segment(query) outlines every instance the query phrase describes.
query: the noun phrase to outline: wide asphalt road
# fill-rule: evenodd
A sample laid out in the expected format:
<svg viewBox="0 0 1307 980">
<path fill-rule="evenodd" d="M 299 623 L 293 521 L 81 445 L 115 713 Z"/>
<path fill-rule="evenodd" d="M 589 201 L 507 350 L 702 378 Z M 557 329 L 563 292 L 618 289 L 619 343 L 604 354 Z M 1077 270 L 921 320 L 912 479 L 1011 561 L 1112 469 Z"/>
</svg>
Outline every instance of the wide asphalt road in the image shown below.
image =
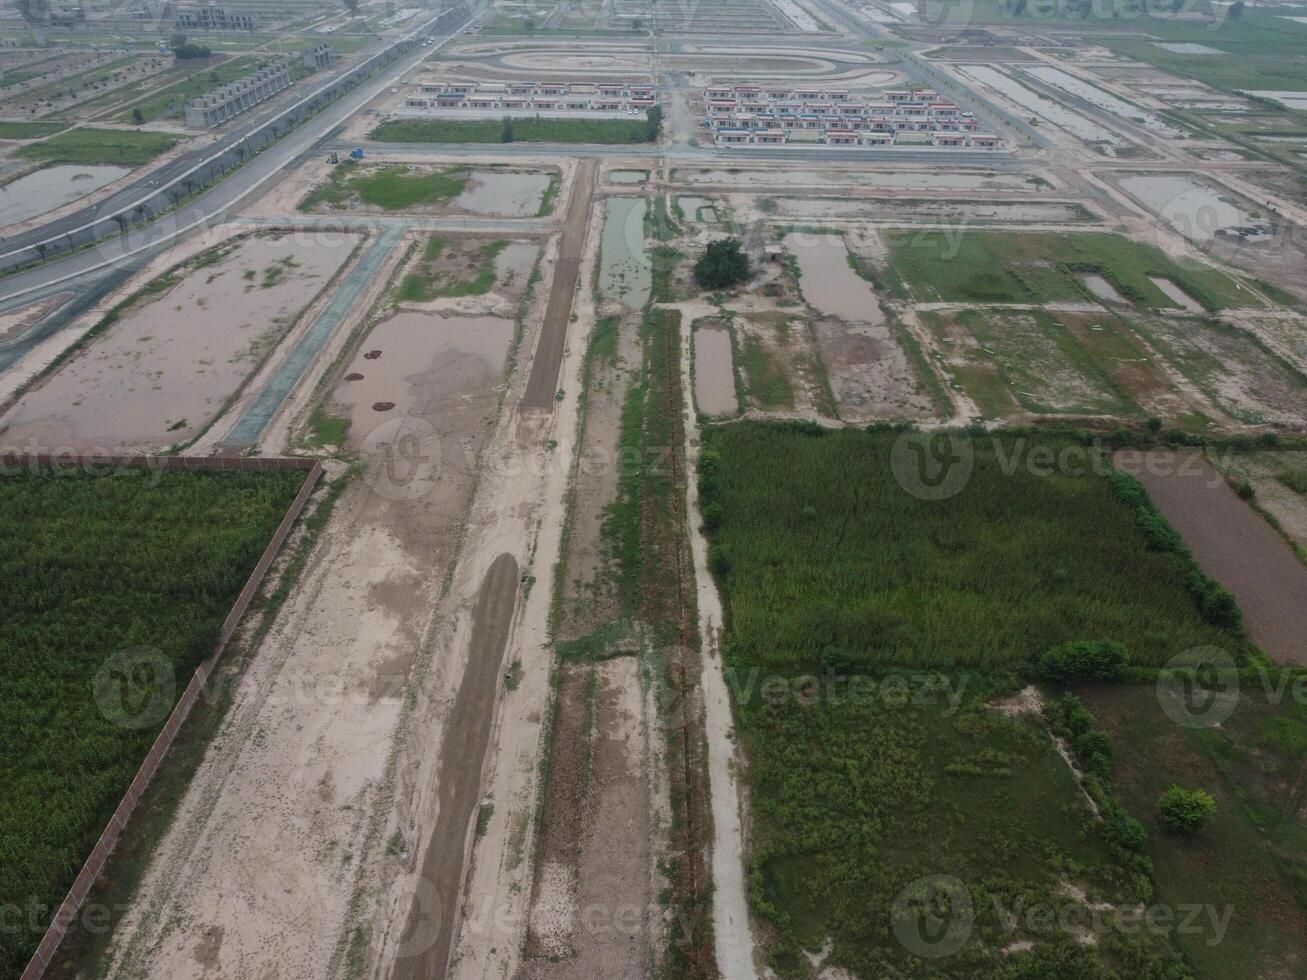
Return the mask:
<svg viewBox="0 0 1307 980">
<path fill-rule="evenodd" d="M 461 31 L 471 19 L 469 15 L 454 21 L 446 32 L 433 36 L 433 47 L 418 45 L 267 149 L 257 155 L 210 190 L 150 224 L 68 256 L 14 274 L 0 280 L 0 297 L 12 298 L 73 279 L 99 269 L 106 268 L 166 243 L 183 233 L 224 219 L 235 204 L 331 133 L 403 74 Z M 126 204 L 156 189 L 148 181 L 158 178 L 161 185 L 166 182 L 158 172 L 145 180 L 113 196 Z M 50 227 L 78 227 L 87 223 L 84 211 L 29 233 L 34 241 L 49 238 Z M 183 165 L 183 158 L 164 169 L 171 173 L 176 166 L 186 170 L 195 164 L 194 154 L 204 155 L 213 151 L 202 148 L 187 155 L 193 159 Z M 9 251 L 19 238 L 5 242 L 0 251 Z M 108 200 L 100 205 L 97 212 L 111 213 Z M 248 125 L 245 131 L 260 124 L 257 120 Z"/>
</svg>

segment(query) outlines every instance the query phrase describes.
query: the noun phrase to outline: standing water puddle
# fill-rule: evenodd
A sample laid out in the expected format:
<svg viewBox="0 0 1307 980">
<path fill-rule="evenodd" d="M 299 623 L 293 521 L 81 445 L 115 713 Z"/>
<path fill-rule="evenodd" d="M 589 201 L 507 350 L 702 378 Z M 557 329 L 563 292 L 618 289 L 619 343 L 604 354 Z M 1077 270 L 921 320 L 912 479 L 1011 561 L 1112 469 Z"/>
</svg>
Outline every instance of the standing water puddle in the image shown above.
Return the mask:
<svg viewBox="0 0 1307 980">
<path fill-rule="evenodd" d="M 514 321 L 498 317 L 441 316 L 417 312 L 400 312 L 377 325 L 370 333 L 348 369 L 346 378 L 333 393 L 333 402 L 348 412 L 351 422 L 349 441 L 355 448 L 381 423 L 407 415 L 435 415 L 440 400 L 473 389 L 485 389 L 499 382 L 514 332 Z"/>
<path fill-rule="evenodd" d="M 699 411 L 707 415 L 723 415 L 735 413 L 737 406 L 730 335 L 727 329 L 720 327 L 705 327 L 694 331 L 695 378 L 694 382 L 695 400 Z"/>
<path fill-rule="evenodd" d="M 607 178 L 608 182 L 615 184 L 629 185 L 642 184 L 646 182 L 648 178 L 648 171 L 640 170 L 616 170 L 608 173 Z"/>
<path fill-rule="evenodd" d="M 632 309 L 642 308 L 648 300 L 652 284 L 652 269 L 645 249 L 644 230 L 646 202 L 643 198 L 619 197 L 609 199 L 601 241 L 600 290 L 604 297 L 618 300 Z"/>
<path fill-rule="evenodd" d="M 1106 303 L 1128 305 L 1126 301 L 1104 277 L 1096 273 L 1087 273 L 1082 276 L 1082 281 L 1096 298 Z"/>
<path fill-rule="evenodd" d="M 529 275 L 538 254 L 538 247 L 532 242 L 510 242 L 496 257 L 495 262 L 496 280 L 501 290 L 515 287 Z"/>
<path fill-rule="evenodd" d="M 1167 123 L 1158 116 L 1135 106 L 1111 93 L 1058 68 L 1045 65 L 1021 66 L 1021 70 L 1044 83 L 1083 100 L 1096 107 L 1120 118 L 1130 120 L 1143 126 L 1150 131 L 1170 138 L 1185 139 L 1189 133 Z"/>
<path fill-rule="evenodd" d="M 452 202 L 455 208 L 479 215 L 503 217 L 533 217 L 538 214 L 543 198 L 553 179 L 550 174 L 473 170 L 467 188 Z"/>
<path fill-rule="evenodd" d="M 876 325 L 884 324 L 884 316 L 876 296 L 868 283 L 850 267 L 847 248 L 841 239 L 827 235 L 817 236 L 788 236 L 787 243 L 798 263 L 801 275 L 800 286 L 805 299 L 821 313 L 847 320 Z"/>
<path fill-rule="evenodd" d="M 693 196 L 680 196 L 678 200 L 678 204 L 686 219 L 703 223 L 717 223 L 719 219 L 714 200 L 708 198 Z"/>
<path fill-rule="evenodd" d="M 1204 307 L 1180 288 L 1176 283 L 1169 279 L 1158 276 L 1149 275 L 1150 281 L 1170 299 L 1186 311 L 1192 313 L 1202 314 L 1206 312 Z"/>
<path fill-rule="evenodd" d="M 335 236 L 329 244 L 290 237 L 248 238 L 215 265 L 188 270 L 179 282 L 158 297 L 130 309 L 115 325 L 44 383 L 21 398 L 3 421 L 9 425 L 0 444 L 27 448 L 31 440 L 44 449 L 61 447 L 114 450 L 161 448 L 186 441 L 199 433 L 347 258 L 358 240 L 353 236 Z"/>
<path fill-rule="evenodd" d="M 104 187 L 130 172 L 129 168 L 110 166 L 59 165 L 41 169 L 18 179 L 0 188 L 0 227 L 18 223 L 64 206 Z"/>
<path fill-rule="evenodd" d="M 1087 143 L 1102 143 L 1116 146 L 1124 142 L 1118 135 L 1093 121 L 1038 93 L 994 68 L 976 65 L 970 65 L 962 72 L 978 82 L 999 92 L 1022 108 L 1027 108 L 1064 129 Z"/>
<path fill-rule="evenodd" d="M 1213 187 L 1182 175 L 1157 174 L 1124 176 L 1120 182 L 1125 190 L 1159 215 L 1184 236 L 1199 242 L 1206 242 L 1233 229 L 1241 229 L 1245 234 L 1259 237 L 1273 234 L 1263 219 L 1248 213 Z"/>
</svg>

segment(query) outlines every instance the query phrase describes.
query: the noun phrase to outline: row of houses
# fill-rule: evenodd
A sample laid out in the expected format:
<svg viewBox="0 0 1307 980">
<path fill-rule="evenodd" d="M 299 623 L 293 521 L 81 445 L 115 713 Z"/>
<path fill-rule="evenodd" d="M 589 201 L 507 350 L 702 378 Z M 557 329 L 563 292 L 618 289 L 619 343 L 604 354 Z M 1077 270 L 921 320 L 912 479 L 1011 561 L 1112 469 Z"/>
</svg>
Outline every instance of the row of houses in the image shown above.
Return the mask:
<svg viewBox="0 0 1307 980">
<path fill-rule="evenodd" d="M 807 144 L 818 143 L 835 146 L 893 147 L 905 139 L 894 132 L 858 131 L 849 129 L 829 128 L 816 133 L 806 134 L 801 141 L 793 131 L 777 128 L 723 127 L 717 131 L 718 142 L 724 146 L 776 146 L 800 142 Z M 930 145 L 950 148 L 997 149 L 1002 145 L 999 137 L 987 134 L 970 134 L 943 132 L 934 132 L 911 140 L 912 146 Z"/>
<path fill-rule="evenodd" d="M 998 137 L 980 132 L 980 123 L 973 114 L 933 90 L 891 90 L 871 96 L 853 94 L 843 89 L 771 87 L 743 84 L 739 85 L 710 85 L 707 89 L 707 125 L 717 132 L 719 142 L 728 145 L 759 144 L 784 144 L 800 133 L 806 141 L 842 145 L 893 145 L 900 134 L 920 134 L 913 142 L 940 146 L 994 148 L 1000 145 Z"/>
<path fill-rule="evenodd" d="M 653 85 L 643 83 L 528 83 L 524 82 L 496 83 L 456 82 L 421 82 L 416 91 L 406 96 L 404 104 L 407 109 L 420 111 L 435 109 L 503 110 L 536 112 L 567 111 L 608 111 L 645 112 L 658 103 Z"/>
<path fill-rule="evenodd" d="M 292 82 L 289 66 L 283 61 L 263 68 L 248 76 L 223 86 L 187 104 L 185 114 L 187 125 L 196 128 L 210 128 L 218 125 L 273 97 L 290 86 Z"/>
</svg>

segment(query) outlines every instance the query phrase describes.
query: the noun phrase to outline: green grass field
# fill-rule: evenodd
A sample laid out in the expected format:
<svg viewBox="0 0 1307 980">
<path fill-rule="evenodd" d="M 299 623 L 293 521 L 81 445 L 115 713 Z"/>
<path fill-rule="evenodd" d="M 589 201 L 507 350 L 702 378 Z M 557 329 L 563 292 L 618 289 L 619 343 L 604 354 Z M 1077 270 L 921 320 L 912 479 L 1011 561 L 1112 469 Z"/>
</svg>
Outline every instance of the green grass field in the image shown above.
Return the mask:
<svg viewBox="0 0 1307 980">
<path fill-rule="evenodd" d="M 1208 936 L 1180 934 L 1178 939 L 1200 978 L 1259 977 L 1299 975 L 1302 950 L 1307 948 L 1307 826 L 1301 816 L 1301 774 L 1307 758 L 1307 707 L 1291 696 L 1274 705 L 1259 680 L 1247 679 L 1231 717 L 1215 728 L 1191 729 L 1176 725 L 1160 708 L 1154 686 L 1094 687 L 1081 692 L 1085 703 L 1111 733 L 1116 747 L 1115 779 L 1122 802 L 1148 826 L 1159 900 L 1174 904 L 1208 904 L 1231 911 L 1228 930 L 1220 943 L 1211 943 Z M 1209 790 L 1219 806 L 1211 824 L 1195 839 L 1175 838 L 1156 827 L 1153 804 L 1159 794 L 1179 779 Z M 1267 676 L 1273 689 L 1284 679 L 1277 671 Z"/>
<path fill-rule="evenodd" d="M 35 911 L 37 928 L 0 930 L 0 973 L 16 977 L 30 956 L 52 911 L 58 906 L 197 664 L 210 652 L 218 629 L 303 481 L 304 473 L 123 472 L 108 475 L 28 473 L 0 476 L 0 590 L 6 615 L 0 618 L 0 750 L 7 761 L 0 774 L 0 906 Z M 138 648 L 154 649 L 127 678 L 104 672 L 111 656 Z M 100 673 L 109 683 L 97 688 Z"/>
<path fill-rule="evenodd" d="M 512 142 L 529 142 L 619 144 L 650 142 L 652 138 L 644 118 L 618 119 L 589 119 L 514 117 L 512 121 Z M 372 138 L 382 142 L 408 143 L 504 143 L 504 122 L 498 119 L 476 120 L 442 120 L 394 121 L 385 123 L 372 133 Z"/>
<path fill-rule="evenodd" d="M 361 169 L 351 164 L 341 164 L 332 171 L 328 183 L 312 192 L 300 205 L 300 210 L 309 211 L 321 204 L 334 208 L 345 208 L 354 200 L 389 211 L 407 210 L 416 207 L 441 204 L 459 195 L 466 187 L 470 178 L 470 169 L 461 167 L 442 170 L 432 170 L 401 165 L 378 168 Z"/>
<path fill-rule="evenodd" d="M 1093 300 L 1093 296 L 1078 277 L 1091 270 L 1105 277 L 1126 299 L 1145 309 L 1177 308 L 1147 277 L 1151 274 L 1168 278 L 1210 309 L 1262 305 L 1225 274 L 1206 266 L 1176 262 L 1155 248 L 1117 236 L 1105 234 L 1057 234 L 982 231 L 965 233 L 956 239 L 935 231 L 899 237 L 890 243 L 888 287 L 899 295 L 910 295 L 916 300 L 1038 304 L 1054 301 Z"/>
<path fill-rule="evenodd" d="M 19 158 L 57 164 L 142 166 L 176 145 L 178 138 L 169 135 L 151 132 L 79 128 L 42 141 L 25 145 L 13 151 Z"/>
<path fill-rule="evenodd" d="M 712 426 L 704 434 L 705 447 L 721 453 L 720 499 L 725 518 L 714 545 L 734 569 L 726 578 L 735 654 L 752 662 L 779 669 L 820 670 L 823 649 L 837 646 L 868 667 L 1009 669 L 1027 664 L 1053 645 L 1080 639 L 1123 641 L 1137 664 L 1158 666 L 1183 649 L 1206 645 L 1245 647 L 1245 641 L 1205 622 L 1184 586 L 1190 565 L 1179 556 L 1150 550 L 1133 512 L 1114 496 L 1098 461 L 1067 439 L 1014 435 L 974 440 L 958 436 L 958 445 L 975 460 L 969 480 L 957 495 L 942 503 L 919 499 L 901 487 L 890 461 L 895 434 L 848 431 L 814 434 L 765 425 Z M 1049 452 L 1080 460 L 1076 473 L 1050 472 L 1034 464 Z"/>
<path fill-rule="evenodd" d="M 864 977 L 1063 978 L 1188 977 L 1182 954 L 1200 955 L 1167 932 L 1116 929 L 1113 917 L 1158 901 L 1149 855 L 1123 834 L 1112 762 L 1086 786 L 1108 819 L 1098 822 L 1050 736 L 1051 716 L 1001 713 L 986 703 L 1021 686 L 1016 674 L 1053 645 L 1080 639 L 1119 641 L 1138 665 L 1159 665 L 1190 646 L 1219 646 L 1242 658 L 1256 656 L 1241 634 L 1206 623 L 1185 582 L 1192 566 L 1185 554 L 1159 551 L 1155 533 L 1067 437 L 1013 433 L 958 440 L 953 449 L 974 461 L 969 479 L 956 494 L 938 502 L 913 495 L 901 486 L 896 432 L 739 423 L 706 428 L 699 477 L 712 566 L 723 592 L 727 630 L 722 650 L 747 767 L 751 806 L 750 901 L 770 928 L 764 933 L 770 964 L 782 978 L 811 978 L 808 956 L 825 949 L 826 963 Z M 970 904 L 965 936 L 943 959 L 919 954 L 910 927 L 922 924 L 914 880 L 943 875 Z M 926 923 L 920 934 L 948 938 L 943 925 Z M 1089 926 L 1094 902 L 1110 927 Z M 1201 893 L 1202 875 L 1192 871 L 1189 895 Z M 1131 812 L 1152 802 L 1131 794 Z"/>
<path fill-rule="evenodd" d="M 49 136 L 65 128 L 66 124 L 58 122 L 22 122 L 0 121 L 0 139 L 11 140 L 24 140 L 37 139 Z"/>
</svg>

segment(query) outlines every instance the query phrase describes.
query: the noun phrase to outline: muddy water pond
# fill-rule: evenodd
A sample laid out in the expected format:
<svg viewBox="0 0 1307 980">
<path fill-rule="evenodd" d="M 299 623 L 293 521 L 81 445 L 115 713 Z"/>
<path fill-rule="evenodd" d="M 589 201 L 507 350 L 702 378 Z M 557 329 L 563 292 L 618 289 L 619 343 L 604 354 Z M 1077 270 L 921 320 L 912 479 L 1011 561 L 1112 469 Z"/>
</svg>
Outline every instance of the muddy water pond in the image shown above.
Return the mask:
<svg viewBox="0 0 1307 980">
<path fill-rule="evenodd" d="M 525 285 L 539 253 L 538 245 L 530 242 L 511 242 L 495 257 L 496 291 L 517 295 Z"/>
<path fill-rule="evenodd" d="M 1187 312 L 1201 314 L 1206 312 L 1204 308 L 1197 300 L 1190 296 L 1173 281 L 1166 278 L 1154 275 L 1148 275 L 1149 280 L 1171 300 Z"/>
<path fill-rule="evenodd" d="M 1259 514 L 1237 496 L 1221 476 L 1199 455 L 1158 451 L 1146 453 L 1121 453 L 1115 458 L 1116 466 L 1137 476 L 1164 517 L 1180 532 L 1201 568 L 1237 596 L 1251 638 L 1276 662 L 1307 664 L 1307 569 L 1285 542 Z"/>
<path fill-rule="evenodd" d="M 699 411 L 707 415 L 721 415 L 734 414 L 738 407 L 732 359 L 732 345 L 729 331 L 722 327 L 701 327 L 694 332 L 695 379 L 694 383 L 695 401 Z"/>
<path fill-rule="evenodd" d="M 1188 238 L 1200 242 L 1206 242 L 1233 229 L 1243 229 L 1251 239 L 1268 236 L 1274 232 L 1265 218 L 1251 213 L 1243 208 L 1232 198 L 1214 187 L 1183 175 L 1169 174 L 1148 174 L 1123 177 L 1120 181 L 1122 188 Z"/>
<path fill-rule="evenodd" d="M 615 170 L 608 173 L 606 178 L 609 183 L 625 185 L 635 185 L 644 183 L 648 180 L 649 172 L 644 170 Z"/>
<path fill-rule="evenodd" d="M 800 286 L 806 301 L 821 313 L 846 320 L 879 325 L 884 323 L 884 316 L 876 296 L 868 283 L 851 268 L 847 248 L 842 240 L 832 235 L 808 236 L 787 236 L 786 245 L 798 262 L 800 273 Z"/>
<path fill-rule="evenodd" d="M 472 170 L 468 185 L 452 202 L 454 208 L 474 214 L 499 217 L 533 217 L 538 214 L 545 194 L 554 178 L 550 174 L 540 173 L 482 170 Z"/>
<path fill-rule="evenodd" d="M 1121 296 L 1108 280 L 1098 273 L 1086 273 L 1081 278 L 1083 283 L 1097 299 L 1108 304 L 1129 305 L 1125 298 Z"/>
<path fill-rule="evenodd" d="M 963 70 L 964 74 L 1004 95 L 1017 105 L 1030 110 L 1052 122 L 1083 141 L 1093 144 L 1121 145 L 1124 141 L 1119 135 L 1055 101 L 1036 92 L 995 68 L 984 66 L 972 65 Z"/>
<path fill-rule="evenodd" d="M 1155 114 L 1142 109 L 1093 84 L 1054 66 L 1046 65 L 1021 66 L 1020 70 L 1044 83 L 1085 101 L 1099 109 L 1120 118 L 1130 120 L 1154 133 L 1175 139 L 1187 138 L 1187 132 L 1169 124 Z"/>
<path fill-rule="evenodd" d="M 704 223 L 717 223 L 720 219 L 715 201 L 709 198 L 693 196 L 680 196 L 677 202 L 686 220 Z"/>
<path fill-rule="evenodd" d="M 646 202 L 643 198 L 627 197 L 609 198 L 607 212 L 602 233 L 599 284 L 602 297 L 617 300 L 632 309 L 641 309 L 648 300 L 652 284 L 652 268 L 645 248 L 644 229 Z"/>
<path fill-rule="evenodd" d="M 22 397 L 2 420 L 0 446 L 118 450 L 160 449 L 189 440 L 203 430 L 266 354 L 348 258 L 357 241 L 354 236 L 334 236 L 330 244 L 270 235 L 240 241 L 216 263 L 183 269 L 175 283 L 154 298 L 140 302 L 45 382 Z"/>
<path fill-rule="evenodd" d="M 440 415 L 442 401 L 460 398 L 470 391 L 487 391 L 500 381 L 515 327 L 511 319 L 488 316 L 450 316 L 404 311 L 384 320 L 369 333 L 332 397 L 335 409 L 350 418 L 349 443 L 359 449 L 371 433 L 384 423 L 410 415 L 433 420 Z"/>
<path fill-rule="evenodd" d="M 54 210 L 79 199 L 111 183 L 130 172 L 129 168 L 109 166 L 58 165 L 41 169 L 0 187 L 0 227 L 18 223 Z"/>
</svg>

